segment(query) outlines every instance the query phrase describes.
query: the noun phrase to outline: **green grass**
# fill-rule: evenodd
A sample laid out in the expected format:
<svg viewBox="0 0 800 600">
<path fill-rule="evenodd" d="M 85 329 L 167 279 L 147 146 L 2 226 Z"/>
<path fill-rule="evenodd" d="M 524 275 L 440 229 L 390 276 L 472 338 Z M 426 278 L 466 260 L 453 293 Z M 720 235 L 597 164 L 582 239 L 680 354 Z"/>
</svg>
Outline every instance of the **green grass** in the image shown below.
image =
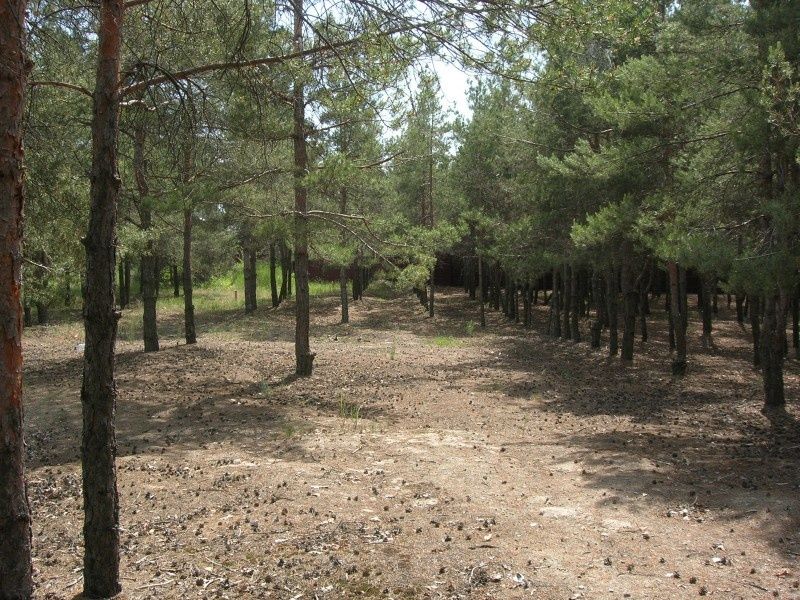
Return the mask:
<svg viewBox="0 0 800 600">
<path fill-rule="evenodd" d="M 461 342 L 452 336 L 440 336 L 433 337 L 433 343 L 436 347 L 443 348 L 450 348 L 459 346 Z"/>
<path fill-rule="evenodd" d="M 352 419 L 354 427 L 358 427 L 359 422 L 361 418 L 361 405 L 355 403 L 347 402 L 345 399 L 344 393 L 339 392 L 339 416 L 344 419 Z"/>
<path fill-rule="evenodd" d="M 232 298 L 234 291 L 238 292 L 238 300 L 243 304 L 244 277 L 241 265 L 237 265 L 225 274 L 214 278 L 207 284 L 201 287 L 205 290 L 220 292 L 228 292 Z M 270 274 L 268 264 L 260 262 L 256 264 L 257 276 L 257 302 L 271 302 Z M 311 297 L 338 294 L 339 290 L 339 282 L 319 281 L 311 281 L 309 287 Z M 280 269 L 276 274 L 276 284 L 280 291 L 281 280 Z M 293 276 L 292 280 L 294 293 L 295 283 Z"/>
</svg>

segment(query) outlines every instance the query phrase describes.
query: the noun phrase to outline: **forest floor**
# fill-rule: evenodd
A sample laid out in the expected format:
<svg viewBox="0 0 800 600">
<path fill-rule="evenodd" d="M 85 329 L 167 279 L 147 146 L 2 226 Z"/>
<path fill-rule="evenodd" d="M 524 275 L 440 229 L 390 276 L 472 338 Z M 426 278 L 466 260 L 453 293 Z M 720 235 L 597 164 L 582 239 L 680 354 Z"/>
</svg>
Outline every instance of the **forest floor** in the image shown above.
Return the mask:
<svg viewBox="0 0 800 600">
<path fill-rule="evenodd" d="M 670 377 L 663 311 L 654 310 L 650 343 L 636 343 L 636 362 L 628 367 L 583 343 L 556 341 L 543 334 L 547 308 L 537 307 L 532 331 L 490 312 L 488 329 L 475 328 L 476 305 L 457 289 L 438 294 L 438 315 L 430 320 L 415 300 L 367 298 L 351 306 L 351 325 L 340 325 L 336 297 L 313 298 L 312 349 L 317 352 L 313 378 L 294 379 L 293 305 L 262 309 L 247 317 L 238 309 L 199 314 L 200 343 L 188 347 L 180 341 L 181 310 L 176 306 L 160 315 L 163 350 L 144 355 L 141 342 L 125 338 L 118 343 L 118 479 L 121 510 L 123 595 L 128 598 L 278 598 L 290 600 L 348 598 L 647 598 L 800 598 L 800 363 L 787 360 L 788 412 L 768 418 L 761 413 L 761 380 L 751 367 L 748 332 L 738 326 L 722 301 L 712 349 L 701 350 L 696 322 L 691 324 L 690 371 L 681 381 Z M 80 449 L 80 323 L 27 329 L 24 340 L 29 492 L 33 509 L 37 598 L 74 598 L 82 588 Z M 136 310 L 125 313 L 124 322 L 141 318 Z"/>
</svg>

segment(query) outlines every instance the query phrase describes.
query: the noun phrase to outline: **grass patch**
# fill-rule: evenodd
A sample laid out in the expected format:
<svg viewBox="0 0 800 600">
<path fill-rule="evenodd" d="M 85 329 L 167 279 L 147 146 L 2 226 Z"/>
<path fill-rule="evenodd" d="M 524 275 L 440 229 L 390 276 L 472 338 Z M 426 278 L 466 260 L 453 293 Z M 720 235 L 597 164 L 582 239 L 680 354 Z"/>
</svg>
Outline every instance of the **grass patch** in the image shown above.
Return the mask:
<svg viewBox="0 0 800 600">
<path fill-rule="evenodd" d="M 340 391 L 339 396 L 339 416 L 344 419 L 352 419 L 354 427 L 358 427 L 359 422 L 361 418 L 361 405 L 346 401 L 344 394 Z"/>
<path fill-rule="evenodd" d="M 452 336 L 436 336 L 433 340 L 433 345 L 440 348 L 451 348 L 456 347 L 460 345 L 460 341 Z"/>
</svg>

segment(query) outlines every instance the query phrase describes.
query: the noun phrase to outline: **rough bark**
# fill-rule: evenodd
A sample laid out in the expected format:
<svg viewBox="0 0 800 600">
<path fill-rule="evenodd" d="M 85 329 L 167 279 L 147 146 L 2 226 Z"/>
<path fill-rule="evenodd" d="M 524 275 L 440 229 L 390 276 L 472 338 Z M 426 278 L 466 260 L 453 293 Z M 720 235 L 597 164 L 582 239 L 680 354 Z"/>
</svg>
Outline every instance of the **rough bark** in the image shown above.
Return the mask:
<svg viewBox="0 0 800 600">
<path fill-rule="evenodd" d="M 296 287 L 296 317 L 295 340 L 296 374 L 303 377 L 312 375 L 314 354 L 310 350 L 310 308 L 308 262 L 308 234 L 307 189 L 304 181 L 308 170 L 308 163 L 305 124 L 305 107 L 303 75 L 296 76 L 293 86 L 293 142 L 294 176 L 295 238 L 294 252 Z M 294 0 L 293 6 L 294 27 L 293 32 L 293 45 L 295 52 L 301 52 L 303 48 L 303 27 L 304 17 L 303 0 Z"/>
<path fill-rule="evenodd" d="M 0 4 L 0 241 L 0 288 L 0 326 L 3 336 L 3 358 L 0 370 L 0 599 L 27 600 L 32 594 L 31 533 L 31 516 L 24 475 L 24 458 L 22 388 L 22 341 L 23 309 L 21 301 L 21 273 L 24 191 L 23 109 L 29 67 L 25 47 L 26 0 L 9 0 Z"/>
<path fill-rule="evenodd" d="M 121 592 L 119 572 L 119 519 L 115 461 L 116 452 L 115 429 L 116 392 L 114 351 L 119 313 L 115 311 L 114 288 L 116 233 L 116 211 L 120 185 L 117 152 L 119 99 L 119 78 L 121 35 L 124 5 L 122 0 L 100 0 L 98 43 L 98 59 L 92 123 L 92 167 L 90 181 L 90 209 L 88 231 L 84 242 L 86 249 L 85 303 L 84 308 L 85 342 L 81 396 L 83 411 L 82 462 L 84 516 L 84 596 L 91 598 L 106 598 Z"/>
<path fill-rule="evenodd" d="M 192 247 L 193 212 L 191 207 L 185 207 L 183 215 L 184 224 L 183 231 L 183 251 L 182 280 L 184 299 L 184 329 L 185 339 L 187 344 L 195 344 L 197 340 L 196 334 L 195 315 L 193 301 Z"/>
</svg>

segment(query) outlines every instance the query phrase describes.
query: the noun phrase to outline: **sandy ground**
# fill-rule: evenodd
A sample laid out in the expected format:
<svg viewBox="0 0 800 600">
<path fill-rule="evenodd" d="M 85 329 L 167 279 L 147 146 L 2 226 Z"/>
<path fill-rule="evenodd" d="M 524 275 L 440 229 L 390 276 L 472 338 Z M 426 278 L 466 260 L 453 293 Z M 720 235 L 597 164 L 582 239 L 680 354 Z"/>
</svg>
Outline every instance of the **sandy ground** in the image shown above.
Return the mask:
<svg viewBox="0 0 800 600">
<path fill-rule="evenodd" d="M 760 413 L 760 379 L 750 366 L 748 337 L 724 308 L 715 327 L 715 348 L 701 351 L 695 322 L 691 325 L 690 372 L 682 381 L 670 378 L 663 312 L 654 312 L 650 343 L 637 345 L 636 364 L 627 367 L 582 343 L 556 341 L 542 335 L 547 309 L 537 308 L 535 328 L 527 330 L 492 312 L 485 332 L 467 323 L 477 321 L 476 306 L 456 289 L 439 294 L 439 315 L 429 320 L 414 299 L 365 299 L 351 307 L 351 325 L 339 325 L 335 298 L 315 299 L 312 347 L 318 354 L 312 379 L 293 379 L 292 307 L 199 315 L 200 342 L 191 348 L 166 335 L 159 353 L 144 354 L 135 340 L 119 343 L 118 468 L 121 511 L 124 595 L 129 598 L 545 598 L 799 598 L 800 430 L 797 419 L 800 366 L 794 358 L 787 363 L 788 414 L 768 419 Z M 81 591 L 80 354 L 74 347 L 79 326 L 32 327 L 25 335 L 29 491 L 34 512 L 35 563 L 38 598 L 72 598 Z M 163 330 L 178 334 L 179 313 L 161 315 Z"/>
</svg>

